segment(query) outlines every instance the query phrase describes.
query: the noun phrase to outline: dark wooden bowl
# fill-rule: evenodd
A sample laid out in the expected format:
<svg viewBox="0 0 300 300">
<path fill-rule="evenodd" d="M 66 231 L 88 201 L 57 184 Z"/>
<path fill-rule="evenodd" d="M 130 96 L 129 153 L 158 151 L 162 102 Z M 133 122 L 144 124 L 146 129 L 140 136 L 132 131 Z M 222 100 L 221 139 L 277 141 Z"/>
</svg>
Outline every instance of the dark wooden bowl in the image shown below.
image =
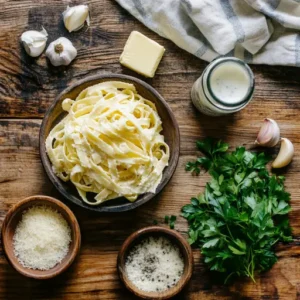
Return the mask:
<svg viewBox="0 0 300 300">
<path fill-rule="evenodd" d="M 118 271 L 121 281 L 125 284 L 126 288 L 139 297 L 146 299 L 168 299 L 173 297 L 181 291 L 190 279 L 192 274 L 193 268 L 193 256 L 192 251 L 190 246 L 184 238 L 179 233 L 174 230 L 162 227 L 156 226 L 149 226 L 151 227 L 146 227 L 135 232 L 126 239 L 121 248 L 118 255 L 117 264 Z M 125 269 L 125 264 L 128 253 L 132 247 L 142 239 L 148 236 L 164 236 L 169 239 L 175 244 L 179 247 L 184 259 L 184 270 L 183 274 L 181 278 L 177 284 L 171 288 L 165 291 L 161 292 L 146 292 L 139 289 L 129 280 L 126 274 Z"/>
<path fill-rule="evenodd" d="M 36 279 L 50 279 L 62 273 L 71 265 L 79 251 L 81 243 L 81 235 L 79 225 L 76 218 L 70 209 L 60 201 L 47 196 L 38 196 L 40 195 L 26 198 L 15 205 L 9 210 L 4 220 L 2 227 L 2 243 L 5 255 L 10 264 L 20 273 L 25 276 Z M 13 251 L 13 238 L 15 231 L 17 225 L 21 219 L 23 211 L 34 205 L 41 205 L 49 206 L 58 211 L 63 216 L 70 226 L 71 232 L 71 238 L 72 240 L 69 247 L 69 252 L 60 264 L 49 270 L 41 271 L 43 270 L 35 270 L 23 267 L 19 262 Z"/>
<path fill-rule="evenodd" d="M 125 75 L 114 74 L 110 75 L 98 75 L 89 77 L 74 84 L 63 91 L 52 104 L 46 113 L 41 126 L 40 133 L 40 154 L 43 166 L 49 178 L 56 188 L 65 198 L 82 207 L 91 210 L 99 212 L 118 212 L 131 210 L 149 201 L 157 194 L 161 191 L 171 178 L 176 168 L 178 162 L 180 146 L 180 138 L 178 124 L 171 110 L 166 102 L 156 90 L 146 83 L 136 78 Z M 73 184 L 69 182 L 65 183 L 54 174 L 51 163 L 46 153 L 45 141 L 50 131 L 66 114 L 62 109 L 61 105 L 63 100 L 67 98 L 75 99 L 82 90 L 88 87 L 106 81 L 121 81 L 134 84 L 139 94 L 155 103 L 163 124 L 163 133 L 166 142 L 169 146 L 170 150 L 170 155 L 169 164 L 164 170 L 162 180 L 157 189 L 155 194 L 149 193 L 143 194 L 134 202 L 130 202 L 123 197 L 105 202 L 97 206 L 91 206 L 82 201 L 78 193 Z"/>
</svg>

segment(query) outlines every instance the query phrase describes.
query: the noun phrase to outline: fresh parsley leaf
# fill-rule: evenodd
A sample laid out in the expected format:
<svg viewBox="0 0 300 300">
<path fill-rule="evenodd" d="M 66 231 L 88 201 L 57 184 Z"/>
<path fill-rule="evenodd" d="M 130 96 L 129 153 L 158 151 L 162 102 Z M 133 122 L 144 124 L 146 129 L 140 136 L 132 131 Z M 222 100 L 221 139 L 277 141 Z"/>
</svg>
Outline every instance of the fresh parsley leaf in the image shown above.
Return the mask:
<svg viewBox="0 0 300 300">
<path fill-rule="evenodd" d="M 212 151 L 213 155 L 214 154 L 222 152 L 226 152 L 228 150 L 229 146 L 228 144 L 221 142 L 223 141 L 218 141 L 218 142 L 213 144 Z"/>
<path fill-rule="evenodd" d="M 206 185 L 204 192 L 191 199 L 191 203 L 182 207 L 182 215 L 189 222 L 189 243 L 201 248 L 201 252 L 210 269 L 224 274 L 225 282 L 231 280 L 235 277 L 248 276 L 254 281 L 254 272 L 260 272 L 270 269 L 277 260 L 274 247 L 278 241 L 287 242 L 292 241 L 291 229 L 287 215 L 291 208 L 289 203 L 291 195 L 285 191 L 284 184 L 285 177 L 281 176 L 270 175 L 265 166 L 270 160 L 269 156 L 262 152 L 258 153 L 250 152 L 243 147 L 239 147 L 234 151 L 228 152 L 228 144 L 208 138 L 197 142 L 197 147 L 205 156 L 197 159 L 193 162 L 188 162 L 185 169 L 200 175 L 201 167 L 210 174 L 212 178 Z"/>
<path fill-rule="evenodd" d="M 239 249 L 232 247 L 234 246 L 229 245 L 228 247 L 232 252 L 233 254 L 238 255 L 244 255 L 247 253 L 245 251 L 237 250 Z"/>
<path fill-rule="evenodd" d="M 212 151 L 214 142 L 212 138 L 207 138 L 202 141 L 197 141 L 196 144 L 197 148 L 204 154 L 208 156 L 210 156 L 212 155 Z"/>
<path fill-rule="evenodd" d="M 202 247 L 204 248 L 208 248 L 216 246 L 217 243 L 219 242 L 220 238 L 215 238 L 208 241 L 209 242 L 204 243 Z"/>
<path fill-rule="evenodd" d="M 177 218 L 176 216 L 172 215 L 170 218 L 170 223 L 169 224 L 171 229 L 174 229 L 175 225 L 175 222 Z"/>
<path fill-rule="evenodd" d="M 176 216 L 172 215 L 170 217 L 166 215 L 165 218 L 165 220 L 164 220 L 166 224 L 169 224 L 170 228 L 170 229 L 174 229 L 176 220 L 177 218 Z M 186 208 L 186 212 L 190 212 L 191 210 L 192 209 Z M 182 215 L 186 216 L 187 218 L 187 215 L 184 215 L 184 210 Z M 193 205 L 188 205 L 191 207 L 193 207 Z M 194 199 L 195 201 L 195 198 Z"/>
</svg>

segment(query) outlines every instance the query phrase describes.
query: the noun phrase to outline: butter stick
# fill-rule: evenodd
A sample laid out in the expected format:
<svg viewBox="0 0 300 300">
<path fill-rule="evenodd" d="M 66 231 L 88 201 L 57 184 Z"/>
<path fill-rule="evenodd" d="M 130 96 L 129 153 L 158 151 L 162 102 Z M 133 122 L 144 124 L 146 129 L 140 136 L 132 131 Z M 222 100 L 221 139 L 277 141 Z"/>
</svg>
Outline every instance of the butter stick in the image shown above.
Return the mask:
<svg viewBox="0 0 300 300">
<path fill-rule="evenodd" d="M 120 57 L 120 63 L 126 67 L 130 69 L 147 77 L 154 77 L 157 68 L 160 62 L 165 51 L 165 48 L 154 41 L 137 31 L 132 31 L 125 45 L 123 52 Z"/>
</svg>

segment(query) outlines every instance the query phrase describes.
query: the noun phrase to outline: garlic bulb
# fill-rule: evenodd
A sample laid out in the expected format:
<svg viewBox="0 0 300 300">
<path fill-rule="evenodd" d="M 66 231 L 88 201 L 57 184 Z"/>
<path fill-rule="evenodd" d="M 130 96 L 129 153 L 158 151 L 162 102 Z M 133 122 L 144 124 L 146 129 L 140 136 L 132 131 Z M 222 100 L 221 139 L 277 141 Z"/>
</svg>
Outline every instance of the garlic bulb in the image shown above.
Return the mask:
<svg viewBox="0 0 300 300">
<path fill-rule="evenodd" d="M 276 121 L 275 120 L 266 118 L 264 121 L 263 125 L 261 127 L 256 140 L 255 143 L 261 146 L 268 147 L 274 147 L 279 142 L 280 138 L 280 129 Z"/>
<path fill-rule="evenodd" d="M 289 139 L 285 138 L 281 138 L 281 146 L 278 155 L 272 164 L 272 167 L 275 168 L 281 168 L 287 166 L 292 160 L 294 153 L 294 147 L 292 143 Z"/>
<path fill-rule="evenodd" d="M 68 6 L 66 10 L 63 13 L 63 18 L 65 26 L 69 32 L 76 31 L 82 28 L 83 27 L 85 22 L 87 22 L 88 27 L 90 22 L 89 15 L 89 9 L 87 5 L 77 5 L 79 6 L 70 7 Z"/>
<path fill-rule="evenodd" d="M 46 30 L 43 27 L 41 32 L 32 30 L 24 32 L 21 36 L 21 40 L 28 55 L 32 57 L 36 57 L 40 55 L 44 50 L 45 49 L 48 35 Z"/>
<path fill-rule="evenodd" d="M 72 42 L 67 39 L 68 38 L 61 37 L 49 44 L 49 46 L 46 51 L 46 55 L 49 59 L 53 66 L 68 65 L 70 64 L 73 59 L 77 56 L 77 51 L 75 47 L 73 46 Z"/>
</svg>

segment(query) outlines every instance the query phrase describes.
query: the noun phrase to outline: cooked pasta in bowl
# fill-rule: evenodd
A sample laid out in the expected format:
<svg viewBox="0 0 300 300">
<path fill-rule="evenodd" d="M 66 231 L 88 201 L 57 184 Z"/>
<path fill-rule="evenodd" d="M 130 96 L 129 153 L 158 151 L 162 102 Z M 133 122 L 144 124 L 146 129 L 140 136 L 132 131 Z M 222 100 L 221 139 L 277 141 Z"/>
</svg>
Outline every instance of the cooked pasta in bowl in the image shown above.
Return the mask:
<svg viewBox="0 0 300 300">
<path fill-rule="evenodd" d="M 65 197 L 82 206 L 99 211 L 122 211 L 134 208 L 149 200 L 164 187 L 171 177 L 176 167 L 179 153 L 179 135 L 178 126 L 172 113 L 165 101 L 155 90 L 145 83 L 137 79 L 123 75 L 112 75 L 89 78 L 68 89 L 59 96 L 46 114 L 41 128 L 40 141 L 40 150 L 43 164 L 50 179 L 58 189 Z"/>
</svg>

